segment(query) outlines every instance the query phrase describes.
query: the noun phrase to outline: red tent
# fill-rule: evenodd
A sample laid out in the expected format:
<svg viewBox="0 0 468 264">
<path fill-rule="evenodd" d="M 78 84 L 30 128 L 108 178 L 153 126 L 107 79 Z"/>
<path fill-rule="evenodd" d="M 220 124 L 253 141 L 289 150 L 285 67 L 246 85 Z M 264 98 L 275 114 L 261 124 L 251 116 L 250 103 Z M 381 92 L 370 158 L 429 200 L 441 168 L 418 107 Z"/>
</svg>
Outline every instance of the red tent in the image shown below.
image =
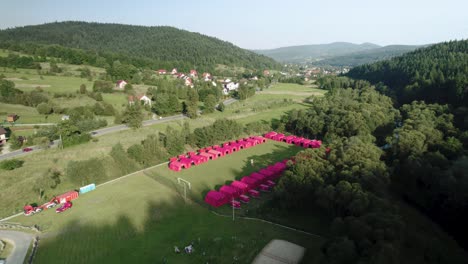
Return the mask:
<svg viewBox="0 0 468 264">
<path fill-rule="evenodd" d="M 200 153 L 199 155 L 204 157 L 208 159 L 206 160 L 212 160 L 217 159 L 218 156 L 212 153 L 208 152 L 202 152 L 204 153 Z"/>
<path fill-rule="evenodd" d="M 185 155 L 179 155 L 177 156 L 179 159 L 186 158 L 188 157 Z"/>
<path fill-rule="evenodd" d="M 265 138 L 272 139 L 273 136 L 277 135 L 277 133 L 273 131 L 269 132 L 264 135 Z"/>
<path fill-rule="evenodd" d="M 244 194 L 245 193 L 250 189 L 248 184 L 236 180 L 231 183 L 231 186 L 237 189 L 238 189 L 238 192 L 239 190 L 241 194 Z"/>
<path fill-rule="evenodd" d="M 225 153 L 223 152 L 218 151 L 213 149 L 209 150 L 208 153 L 210 153 L 216 156 L 216 157 L 220 157 L 225 156 Z"/>
<path fill-rule="evenodd" d="M 189 163 L 187 167 L 187 164 L 182 163 L 178 161 L 174 161 L 169 163 L 169 168 L 172 170 L 176 171 L 180 171 L 181 169 L 185 169 L 190 168 L 190 164 Z"/>
<path fill-rule="evenodd" d="M 214 207 L 218 207 L 223 205 L 227 203 L 228 201 L 227 197 L 223 194 L 219 192 L 211 190 L 210 190 L 205 197 L 205 202 L 209 204 Z"/>
<path fill-rule="evenodd" d="M 219 190 L 219 192 L 223 193 L 224 195 L 230 199 L 236 198 L 240 195 L 239 191 L 235 188 L 231 186 L 227 185 L 223 185 Z"/>
<path fill-rule="evenodd" d="M 292 144 L 293 140 L 297 137 L 295 136 L 292 135 L 284 137 L 282 141 L 288 143 L 288 144 Z"/>
<path fill-rule="evenodd" d="M 252 145 L 250 146 L 254 146 L 258 144 L 259 144 L 257 140 L 253 139 L 250 139 L 250 138 L 245 141 L 248 142 Z"/>
<path fill-rule="evenodd" d="M 170 159 L 169 157 L 169 162 L 178 161 L 178 158 L 176 157 L 171 157 Z"/>
<path fill-rule="evenodd" d="M 241 146 L 243 146 L 243 148 L 249 148 L 253 146 L 253 142 L 251 141 L 245 140 L 243 140 L 238 143 Z"/>
<path fill-rule="evenodd" d="M 257 187 L 260 183 L 258 179 L 253 178 L 246 176 L 242 178 L 241 181 L 242 182 L 248 185 L 250 189 L 254 189 L 257 188 Z"/>
</svg>

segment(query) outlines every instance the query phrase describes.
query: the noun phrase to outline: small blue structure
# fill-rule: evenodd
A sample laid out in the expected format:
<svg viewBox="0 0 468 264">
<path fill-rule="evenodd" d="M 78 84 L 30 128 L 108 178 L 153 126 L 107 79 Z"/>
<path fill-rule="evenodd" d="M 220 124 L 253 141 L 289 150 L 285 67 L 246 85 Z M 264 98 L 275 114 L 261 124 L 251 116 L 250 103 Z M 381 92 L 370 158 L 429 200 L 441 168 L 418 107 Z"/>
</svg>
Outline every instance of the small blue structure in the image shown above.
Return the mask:
<svg viewBox="0 0 468 264">
<path fill-rule="evenodd" d="M 96 189 L 96 185 L 93 183 L 82 187 L 79 189 L 79 193 L 82 194 L 89 192 Z"/>
</svg>

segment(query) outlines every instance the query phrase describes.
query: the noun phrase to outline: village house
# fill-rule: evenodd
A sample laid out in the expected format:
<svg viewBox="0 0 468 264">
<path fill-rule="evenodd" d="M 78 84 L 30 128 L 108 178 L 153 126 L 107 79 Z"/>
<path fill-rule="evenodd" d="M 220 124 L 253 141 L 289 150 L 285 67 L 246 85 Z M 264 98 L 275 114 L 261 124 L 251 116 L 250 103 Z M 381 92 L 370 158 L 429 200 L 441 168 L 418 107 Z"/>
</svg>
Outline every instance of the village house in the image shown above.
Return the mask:
<svg viewBox="0 0 468 264">
<path fill-rule="evenodd" d="M 128 104 L 130 105 L 134 105 L 135 99 L 133 95 L 129 95 L 128 98 Z"/>
<path fill-rule="evenodd" d="M 140 95 L 139 97 L 138 95 L 138 100 L 144 104 L 142 105 L 147 105 L 151 106 L 152 102 L 152 101 L 148 96 L 144 95 Z"/>
<path fill-rule="evenodd" d="M 124 80 L 119 80 L 118 82 L 117 80 L 116 86 L 118 89 L 122 89 L 123 90 L 128 83 Z"/>
<path fill-rule="evenodd" d="M 70 116 L 68 115 L 63 115 L 61 118 L 62 121 L 65 121 L 70 119 Z"/>
<path fill-rule="evenodd" d="M 6 138 L 7 140 L 6 136 L 7 132 L 3 127 L 0 127 L 0 146 L 6 143 Z"/>
<path fill-rule="evenodd" d="M 190 86 L 191 88 L 195 87 L 193 85 L 192 79 L 190 78 L 185 78 L 185 84 L 186 86 Z"/>
<path fill-rule="evenodd" d="M 172 75 L 174 75 L 178 73 L 177 68 L 173 68 L 171 72 Z"/>
<path fill-rule="evenodd" d="M 7 122 L 15 122 L 19 117 L 18 115 L 14 114 L 9 114 L 7 117 Z"/>
<path fill-rule="evenodd" d="M 204 80 L 205 81 L 211 81 L 212 77 L 210 73 L 204 72 L 202 75 L 202 77 Z"/>
<path fill-rule="evenodd" d="M 269 76 L 270 75 L 270 71 L 268 70 L 264 70 L 263 73 L 264 76 Z"/>
<path fill-rule="evenodd" d="M 168 72 L 164 69 L 159 69 L 157 72 L 158 74 L 163 75 L 167 73 Z"/>
<path fill-rule="evenodd" d="M 223 92 L 225 95 L 229 94 L 229 92 L 236 90 L 239 88 L 239 83 L 235 82 L 233 82 L 228 79 L 230 81 L 228 82 L 224 82 L 223 85 Z"/>
<path fill-rule="evenodd" d="M 198 75 L 197 71 L 192 69 L 191 71 L 190 69 L 190 74 L 189 75 L 194 78 L 198 76 Z"/>
</svg>

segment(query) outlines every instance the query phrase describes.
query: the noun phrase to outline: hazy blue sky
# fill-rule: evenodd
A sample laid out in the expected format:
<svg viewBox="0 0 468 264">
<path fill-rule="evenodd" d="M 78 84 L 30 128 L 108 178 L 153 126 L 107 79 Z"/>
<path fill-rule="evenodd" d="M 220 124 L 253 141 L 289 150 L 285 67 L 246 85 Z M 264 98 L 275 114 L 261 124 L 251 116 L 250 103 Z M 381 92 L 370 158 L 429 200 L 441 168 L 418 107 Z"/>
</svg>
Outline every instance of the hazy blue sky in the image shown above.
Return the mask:
<svg viewBox="0 0 468 264">
<path fill-rule="evenodd" d="M 446 40 L 468 38 L 468 0 L 389 0 L 385 1 L 377 0 L 288 0 L 282 1 L 226 0 L 187 0 L 165 1 L 145 0 L 140 1 L 98 0 L 77 0 L 73 1 L 59 0 L 0 0 L 0 28 L 12 27 L 58 21 L 72 20 L 129 24 L 153 26 L 158 25 L 167 25 L 216 37 L 233 43 L 243 48 L 255 49 L 262 48 L 271 48 L 294 45 L 328 43 L 338 41 L 344 41 L 357 43 L 370 42 L 382 45 L 393 44 L 420 44 L 440 42 Z"/>
</svg>

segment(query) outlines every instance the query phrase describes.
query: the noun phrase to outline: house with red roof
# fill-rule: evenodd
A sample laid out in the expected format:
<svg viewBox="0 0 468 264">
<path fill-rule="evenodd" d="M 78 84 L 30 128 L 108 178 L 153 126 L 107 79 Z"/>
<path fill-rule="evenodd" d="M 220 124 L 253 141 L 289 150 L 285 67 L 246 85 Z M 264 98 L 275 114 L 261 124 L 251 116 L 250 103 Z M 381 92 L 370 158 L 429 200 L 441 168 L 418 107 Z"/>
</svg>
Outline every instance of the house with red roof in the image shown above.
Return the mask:
<svg viewBox="0 0 468 264">
<path fill-rule="evenodd" d="M 264 70 L 263 73 L 264 76 L 269 76 L 270 75 L 270 71 L 268 70 Z"/>
<path fill-rule="evenodd" d="M 168 72 L 164 69 L 160 69 L 156 72 L 159 72 L 157 73 L 161 75 L 162 74 L 163 75 L 167 73 Z"/>
<path fill-rule="evenodd" d="M 176 74 L 178 73 L 177 68 L 173 68 L 171 72 L 171 74 L 175 75 Z"/>
<path fill-rule="evenodd" d="M 191 71 L 190 69 L 190 74 L 188 74 L 192 77 L 197 77 L 198 75 L 197 71 L 193 69 Z"/>
</svg>

